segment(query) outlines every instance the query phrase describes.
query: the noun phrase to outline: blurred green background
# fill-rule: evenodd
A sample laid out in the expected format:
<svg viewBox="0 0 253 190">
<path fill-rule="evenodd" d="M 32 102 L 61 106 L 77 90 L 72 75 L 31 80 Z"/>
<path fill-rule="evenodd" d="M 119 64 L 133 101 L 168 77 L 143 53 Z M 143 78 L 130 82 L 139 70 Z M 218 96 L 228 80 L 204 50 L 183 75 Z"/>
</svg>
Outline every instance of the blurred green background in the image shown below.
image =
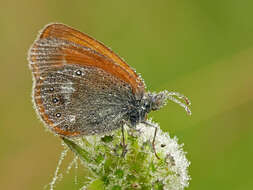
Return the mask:
<svg viewBox="0 0 253 190">
<path fill-rule="evenodd" d="M 172 135 L 179 137 L 179 142 L 185 144 L 184 148 L 191 163 L 189 171 L 192 178 L 188 190 L 211 190 L 216 189 L 245 190 L 252 189 L 253 183 L 252 177 L 253 165 L 253 121 L 252 117 L 253 93 L 253 0 L 214 0 L 210 1 L 194 0 L 157 0 L 99 1 L 95 0 L 55 1 L 14 0 L 6 1 L 1 0 L 0 11 L 0 79 L 1 83 L 0 98 L 0 179 L 1 189 L 12 190 L 12 189 L 27 190 L 41 189 L 51 181 L 62 148 L 60 140 L 50 133 L 46 132 L 42 124 L 37 118 L 31 102 L 31 95 L 32 79 L 26 58 L 28 49 L 43 26 L 51 22 L 62 22 L 89 34 L 110 47 L 121 56 L 142 75 L 146 82 L 148 89 L 152 91 L 158 91 L 164 89 L 178 91 L 188 96 L 192 102 L 192 117 L 187 116 L 183 109 L 173 103 L 169 103 L 166 107 L 161 110 L 151 114 L 154 120 L 160 123 L 161 127 Z M 79 189 L 74 183 L 74 171 L 69 174 L 64 174 L 63 180 L 57 184 L 56 189 Z"/>
</svg>

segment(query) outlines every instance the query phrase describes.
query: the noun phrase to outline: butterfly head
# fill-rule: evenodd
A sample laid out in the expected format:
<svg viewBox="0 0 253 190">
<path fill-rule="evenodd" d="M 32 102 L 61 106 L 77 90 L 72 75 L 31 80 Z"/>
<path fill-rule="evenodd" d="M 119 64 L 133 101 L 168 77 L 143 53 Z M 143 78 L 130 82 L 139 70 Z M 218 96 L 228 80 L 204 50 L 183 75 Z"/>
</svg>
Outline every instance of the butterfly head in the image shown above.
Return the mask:
<svg viewBox="0 0 253 190">
<path fill-rule="evenodd" d="M 150 106 L 146 107 L 150 109 L 146 109 L 150 112 L 151 111 L 155 111 L 160 109 L 166 104 L 168 96 L 167 95 L 166 91 L 161 91 L 163 92 L 155 93 L 147 93 L 147 97 L 148 103 L 145 104 Z"/>
</svg>

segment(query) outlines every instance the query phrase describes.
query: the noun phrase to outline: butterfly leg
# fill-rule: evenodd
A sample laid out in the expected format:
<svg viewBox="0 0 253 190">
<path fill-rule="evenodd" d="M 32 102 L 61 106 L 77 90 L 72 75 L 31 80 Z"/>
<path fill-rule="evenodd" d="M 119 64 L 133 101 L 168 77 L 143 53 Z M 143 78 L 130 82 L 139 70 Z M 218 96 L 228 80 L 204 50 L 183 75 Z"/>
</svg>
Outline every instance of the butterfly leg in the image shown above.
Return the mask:
<svg viewBox="0 0 253 190">
<path fill-rule="evenodd" d="M 158 160 L 159 159 L 161 158 L 157 155 L 157 153 L 155 147 L 155 140 L 157 132 L 157 127 L 155 127 L 154 137 L 153 138 L 152 145 L 154 153 Z"/>
<path fill-rule="evenodd" d="M 157 153 L 156 150 L 155 145 L 155 141 L 157 133 L 157 129 L 158 131 L 157 127 L 150 123 L 146 121 L 144 122 L 143 123 L 147 125 L 155 128 L 155 130 L 152 142 L 152 146 L 154 153 L 158 160 L 159 158 L 160 160 L 160 158 Z"/>
<path fill-rule="evenodd" d="M 127 151 L 127 146 L 125 142 L 124 128 L 124 126 L 122 126 L 121 130 L 122 128 L 122 143 L 121 144 L 122 148 L 122 152 L 121 156 L 124 157 L 126 155 Z"/>
</svg>

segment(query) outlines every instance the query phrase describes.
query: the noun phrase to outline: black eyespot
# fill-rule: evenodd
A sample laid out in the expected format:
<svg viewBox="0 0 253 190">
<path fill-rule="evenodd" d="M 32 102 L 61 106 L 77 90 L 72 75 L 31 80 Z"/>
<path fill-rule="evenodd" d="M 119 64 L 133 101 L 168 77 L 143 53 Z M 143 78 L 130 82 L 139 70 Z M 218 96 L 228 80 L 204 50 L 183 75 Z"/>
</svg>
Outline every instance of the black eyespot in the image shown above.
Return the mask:
<svg viewBox="0 0 253 190">
<path fill-rule="evenodd" d="M 80 70 L 78 70 L 75 72 L 77 76 L 78 76 L 82 75 L 82 71 Z"/>
<path fill-rule="evenodd" d="M 166 146 L 165 144 L 161 144 L 161 146 L 162 148 Z"/>
<path fill-rule="evenodd" d="M 52 86 L 50 89 L 49 87 L 49 91 L 52 91 L 50 92 L 54 91 L 54 89 Z"/>
<path fill-rule="evenodd" d="M 61 117 L 61 113 L 56 113 L 56 117 L 59 117 L 57 118 Z"/>
<path fill-rule="evenodd" d="M 53 103 L 56 103 L 60 100 L 58 98 L 53 98 Z"/>
<path fill-rule="evenodd" d="M 67 129 L 70 127 L 67 125 L 65 125 L 64 128 Z"/>
</svg>

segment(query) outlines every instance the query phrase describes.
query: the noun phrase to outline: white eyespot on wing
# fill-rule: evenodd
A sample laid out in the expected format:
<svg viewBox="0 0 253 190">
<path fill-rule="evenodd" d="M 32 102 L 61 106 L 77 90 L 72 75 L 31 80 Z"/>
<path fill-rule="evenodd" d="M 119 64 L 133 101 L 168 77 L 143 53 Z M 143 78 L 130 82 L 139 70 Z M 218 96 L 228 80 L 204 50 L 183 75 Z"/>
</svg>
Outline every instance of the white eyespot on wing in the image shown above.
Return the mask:
<svg viewBox="0 0 253 190">
<path fill-rule="evenodd" d="M 76 119 L 76 116 L 75 115 L 71 115 L 69 116 L 69 120 L 71 123 L 75 123 Z"/>
<path fill-rule="evenodd" d="M 74 88 L 72 83 L 71 82 L 66 84 L 65 84 L 61 86 L 61 93 L 65 93 L 63 94 L 68 93 L 74 93 L 75 92 L 75 88 Z"/>
<path fill-rule="evenodd" d="M 75 89 L 72 82 L 70 81 L 67 83 L 63 84 L 60 88 L 60 93 L 64 94 L 65 99 L 69 100 L 71 99 L 71 95 L 75 92 Z M 70 103 L 70 101 L 67 102 Z"/>
</svg>

